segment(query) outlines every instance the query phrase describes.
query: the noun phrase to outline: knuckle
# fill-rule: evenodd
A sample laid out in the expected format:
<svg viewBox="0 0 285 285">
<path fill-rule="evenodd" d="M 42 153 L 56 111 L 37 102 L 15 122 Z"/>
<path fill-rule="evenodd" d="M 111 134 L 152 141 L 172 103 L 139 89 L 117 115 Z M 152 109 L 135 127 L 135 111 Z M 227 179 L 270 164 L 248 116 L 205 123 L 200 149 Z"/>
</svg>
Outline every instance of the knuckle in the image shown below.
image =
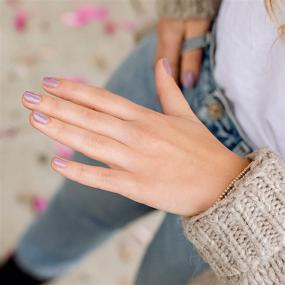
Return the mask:
<svg viewBox="0 0 285 285">
<path fill-rule="evenodd" d="M 80 163 L 77 167 L 76 173 L 77 179 L 78 177 L 81 181 L 86 175 L 85 166 L 81 164 Z"/>
<path fill-rule="evenodd" d="M 147 145 L 149 148 L 153 145 L 157 145 L 157 143 L 160 139 L 159 134 L 159 129 L 164 129 L 167 123 L 163 114 L 157 114 L 152 111 L 147 114 L 142 120 L 128 121 L 125 128 L 129 142 L 139 147 L 143 147 Z"/>
<path fill-rule="evenodd" d="M 132 138 L 138 139 L 140 136 L 144 127 L 144 126 L 143 122 L 139 121 L 129 121 L 125 123 L 125 128 L 127 131 L 129 136 L 134 137 Z"/>
<path fill-rule="evenodd" d="M 137 123 L 133 126 L 132 133 L 133 136 L 135 141 L 136 142 L 141 145 L 148 145 L 148 147 L 156 146 L 160 143 L 160 139 L 157 126 L 159 126 L 163 129 L 164 124 L 163 119 L 159 118 L 155 117 L 157 118 L 150 119 L 150 121 L 146 123 Z"/>
<path fill-rule="evenodd" d="M 107 169 L 101 169 L 101 170 L 96 172 L 96 175 L 100 182 L 105 185 L 110 184 L 110 180 L 112 177 L 112 176 L 109 170 L 108 172 Z"/>
<path fill-rule="evenodd" d="M 50 97 L 44 97 L 43 104 L 45 111 L 46 111 L 50 113 L 51 112 L 60 112 L 61 107 L 58 101 L 59 100 L 54 99 Z"/>
<path fill-rule="evenodd" d="M 98 137 L 94 136 L 89 133 L 85 132 L 87 133 L 84 134 L 82 139 L 84 144 L 87 149 L 92 149 L 96 146 L 100 146 L 100 139 Z"/>
<path fill-rule="evenodd" d="M 64 86 L 67 92 L 70 93 L 68 92 L 76 94 L 80 92 L 81 92 L 80 84 L 79 84 L 75 82 L 69 81 L 65 81 L 65 86 Z"/>
<path fill-rule="evenodd" d="M 88 121 L 89 123 L 91 118 L 92 119 L 93 118 L 93 114 L 91 110 L 87 108 L 81 108 L 80 111 L 80 117 L 85 118 L 83 119 Z"/>
<path fill-rule="evenodd" d="M 104 168 L 100 169 L 95 169 L 93 172 L 93 177 L 95 177 L 94 182 L 96 185 L 96 187 L 107 190 L 108 189 L 114 189 L 115 184 L 117 179 L 116 180 L 116 175 L 112 172 L 111 172 L 109 168 Z"/>
<path fill-rule="evenodd" d="M 129 125 L 127 131 L 128 137 L 132 139 L 133 141 L 137 141 L 139 139 L 140 135 L 140 129 L 133 123 L 129 123 Z"/>
<path fill-rule="evenodd" d="M 53 119 L 52 122 L 53 125 L 51 129 L 53 133 L 53 136 L 56 138 L 60 139 L 64 137 L 66 133 L 66 127 L 62 124 L 57 121 L 56 123 Z"/>
</svg>

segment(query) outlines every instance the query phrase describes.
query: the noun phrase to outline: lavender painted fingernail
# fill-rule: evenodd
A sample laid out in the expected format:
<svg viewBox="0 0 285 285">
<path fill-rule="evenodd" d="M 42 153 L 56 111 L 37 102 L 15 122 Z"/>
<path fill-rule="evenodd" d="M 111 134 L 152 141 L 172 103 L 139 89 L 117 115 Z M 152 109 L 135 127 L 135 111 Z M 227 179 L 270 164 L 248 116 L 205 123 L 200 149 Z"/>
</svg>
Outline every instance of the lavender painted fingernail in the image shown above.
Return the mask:
<svg viewBox="0 0 285 285">
<path fill-rule="evenodd" d="M 24 92 L 23 96 L 24 100 L 30 103 L 35 104 L 39 104 L 41 100 L 41 96 L 40 96 L 28 91 L 27 91 L 25 92 Z"/>
<path fill-rule="evenodd" d="M 58 86 L 60 82 L 59 80 L 51 77 L 44 77 L 42 83 L 43 81 L 43 85 L 49 88 L 54 88 L 58 87 Z"/>
<path fill-rule="evenodd" d="M 182 83 L 185 88 L 192 89 L 195 83 L 195 78 L 192 72 L 187 72 L 187 73 L 183 75 L 182 79 Z"/>
<path fill-rule="evenodd" d="M 49 120 L 47 116 L 42 113 L 38 112 L 33 112 L 32 115 L 34 120 L 38 122 L 39 123 L 43 124 L 47 124 Z"/>
<path fill-rule="evenodd" d="M 52 163 L 57 167 L 62 168 L 66 167 L 67 166 L 66 161 L 63 160 L 59 158 L 54 158 Z"/>
<path fill-rule="evenodd" d="M 165 69 L 168 74 L 172 76 L 172 71 L 171 67 L 167 58 L 163 58 L 163 64 Z"/>
</svg>

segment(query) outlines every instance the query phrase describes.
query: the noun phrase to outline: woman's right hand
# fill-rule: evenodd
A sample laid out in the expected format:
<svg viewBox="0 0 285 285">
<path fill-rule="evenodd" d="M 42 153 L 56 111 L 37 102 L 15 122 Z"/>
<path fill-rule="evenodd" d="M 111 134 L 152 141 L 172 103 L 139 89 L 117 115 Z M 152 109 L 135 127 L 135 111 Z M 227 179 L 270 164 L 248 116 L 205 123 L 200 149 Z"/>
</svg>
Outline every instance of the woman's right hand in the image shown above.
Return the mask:
<svg viewBox="0 0 285 285">
<path fill-rule="evenodd" d="M 205 34 L 208 30 L 210 26 L 210 20 L 194 20 L 184 21 L 176 19 L 166 18 L 160 18 L 157 28 L 158 39 L 156 53 L 156 58 L 157 60 L 161 58 L 166 57 L 170 63 L 173 72 L 173 76 L 177 82 L 186 88 L 192 89 L 199 77 L 203 53 L 201 49 L 194 49 L 185 51 L 181 56 L 181 47 L 185 39 L 187 39 Z"/>
<path fill-rule="evenodd" d="M 52 165 L 55 170 L 66 177 L 82 184 L 120 194 L 138 202 L 175 214 L 190 216 L 200 213 L 211 207 L 227 186 L 248 164 L 247 160 L 236 155 L 221 144 L 194 114 L 172 76 L 167 59 L 162 59 L 156 65 L 156 78 L 157 92 L 162 106 L 163 114 L 139 105 L 120 96 L 103 89 L 56 78 L 46 78 L 43 83 L 46 91 L 55 96 L 41 96 L 27 91 L 23 96 L 23 105 L 33 111 L 30 117 L 31 123 L 34 127 L 48 136 L 78 151 L 91 158 L 107 164 L 110 168 L 87 165 L 72 161 L 63 160 L 59 158 L 54 159 Z"/>
</svg>

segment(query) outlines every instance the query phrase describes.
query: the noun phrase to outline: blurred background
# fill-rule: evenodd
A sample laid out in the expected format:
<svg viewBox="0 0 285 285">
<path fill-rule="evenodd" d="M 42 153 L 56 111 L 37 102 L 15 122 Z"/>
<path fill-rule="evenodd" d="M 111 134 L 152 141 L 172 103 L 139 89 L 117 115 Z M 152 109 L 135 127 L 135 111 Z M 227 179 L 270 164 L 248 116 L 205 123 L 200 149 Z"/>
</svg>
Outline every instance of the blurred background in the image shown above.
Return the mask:
<svg viewBox="0 0 285 285">
<path fill-rule="evenodd" d="M 28 122 L 28 111 L 21 106 L 21 96 L 25 90 L 41 92 L 41 80 L 43 76 L 57 76 L 96 85 L 103 86 L 116 67 L 133 48 L 138 40 L 155 22 L 154 0 L 14 0 L 0 0 L 0 121 L 0 262 L 13 250 L 16 242 L 28 225 L 44 211 L 51 197 L 62 181 L 61 177 L 50 169 L 50 158 L 56 154 L 69 158 L 73 151 L 45 137 L 31 127 Z M 70 284 L 127 285 L 131 284 L 143 253 L 162 217 L 162 213 L 155 213 L 129 226 L 98 250 L 85 258 L 79 267 L 53 284 L 61 285 Z"/>
</svg>

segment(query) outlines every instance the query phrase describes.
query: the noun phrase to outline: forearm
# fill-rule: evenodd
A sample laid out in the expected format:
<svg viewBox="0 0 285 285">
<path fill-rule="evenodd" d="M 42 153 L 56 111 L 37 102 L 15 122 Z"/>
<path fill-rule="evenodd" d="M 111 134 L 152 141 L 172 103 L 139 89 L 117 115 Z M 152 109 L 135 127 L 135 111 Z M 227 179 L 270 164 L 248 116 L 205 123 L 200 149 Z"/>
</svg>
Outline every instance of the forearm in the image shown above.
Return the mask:
<svg viewBox="0 0 285 285">
<path fill-rule="evenodd" d="M 193 20 L 210 19 L 214 18 L 218 11 L 221 0 L 157 0 L 157 9 L 159 17 L 173 18 L 183 20 Z"/>
<path fill-rule="evenodd" d="M 250 155 L 253 161 L 250 171 L 240 180 L 236 183 L 232 192 L 223 200 L 202 214 L 188 218 L 183 217 L 183 224 L 186 235 L 193 243 L 221 280 L 228 284 L 282 284 L 285 280 L 285 234 L 284 230 L 285 212 L 285 165 L 277 155 L 267 150 L 261 150 Z"/>
</svg>

